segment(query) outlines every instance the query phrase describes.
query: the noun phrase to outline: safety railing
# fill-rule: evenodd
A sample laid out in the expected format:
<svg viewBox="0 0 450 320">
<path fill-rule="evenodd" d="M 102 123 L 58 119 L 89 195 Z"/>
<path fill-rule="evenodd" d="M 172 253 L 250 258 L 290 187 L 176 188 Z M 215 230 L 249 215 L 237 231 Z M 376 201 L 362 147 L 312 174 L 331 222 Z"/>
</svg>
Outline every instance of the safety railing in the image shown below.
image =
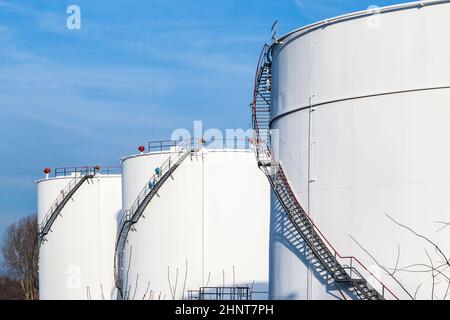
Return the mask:
<svg viewBox="0 0 450 320">
<path fill-rule="evenodd" d="M 110 175 L 121 174 L 121 166 L 83 166 L 79 167 L 69 167 L 55 168 L 53 175 L 55 177 L 61 177 L 74 176 L 84 174 L 88 172 L 95 174 L 106 175 Z"/>
<path fill-rule="evenodd" d="M 170 151 L 172 150 L 184 142 L 183 140 L 159 140 L 155 141 L 150 141 L 148 144 L 148 151 L 151 152 L 155 152 Z"/>
<path fill-rule="evenodd" d="M 143 201 L 156 185 L 160 179 L 165 173 L 171 169 L 173 165 L 177 164 L 178 160 L 182 157 L 185 152 L 191 148 L 190 142 L 184 142 L 184 144 L 179 144 L 173 152 L 159 167 L 155 168 L 155 172 L 146 185 L 142 189 L 136 198 L 130 209 L 124 211 L 124 216 L 128 220 L 133 220 L 133 214 Z"/>
<path fill-rule="evenodd" d="M 91 167 L 86 167 L 83 169 L 79 168 L 74 176 L 68 183 L 60 192 L 57 197 L 48 210 L 42 221 L 39 225 L 39 232 L 42 233 L 47 225 L 54 212 L 56 211 L 58 207 L 78 184 L 88 175 L 93 175 L 97 172 Z"/>
<path fill-rule="evenodd" d="M 188 300 L 252 300 L 252 293 L 250 287 L 244 287 L 236 286 L 234 287 L 202 287 L 197 290 L 188 290 Z"/>
<path fill-rule="evenodd" d="M 197 139 L 192 138 L 185 140 L 164 140 L 152 141 L 148 143 L 148 152 L 157 152 L 170 151 L 174 150 L 182 144 L 188 140 L 193 148 L 198 149 L 205 148 L 211 150 L 248 150 L 252 148 L 253 144 L 253 138 L 217 138 L 211 137 L 213 138 L 203 139 L 205 138 Z"/>
</svg>

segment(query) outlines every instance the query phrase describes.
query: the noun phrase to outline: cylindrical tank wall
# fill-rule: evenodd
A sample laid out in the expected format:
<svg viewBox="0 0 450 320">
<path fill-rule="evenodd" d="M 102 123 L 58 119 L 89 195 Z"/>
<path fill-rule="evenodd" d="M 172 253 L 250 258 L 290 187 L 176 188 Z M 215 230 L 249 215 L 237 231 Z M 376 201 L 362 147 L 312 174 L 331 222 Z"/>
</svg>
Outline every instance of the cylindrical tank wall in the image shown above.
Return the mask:
<svg viewBox="0 0 450 320">
<path fill-rule="evenodd" d="M 394 268 L 400 251 L 399 268 L 415 264 L 430 264 L 423 248 L 427 248 L 435 264 L 440 262 L 435 250 L 424 241 L 390 219 L 387 215 L 420 233 L 428 236 L 445 250 L 450 250 L 447 231 L 435 232 L 439 227 L 435 221 L 448 221 L 448 196 L 450 192 L 450 62 L 450 42 L 446 41 L 446 32 L 450 27 L 450 5 L 447 3 L 381 13 L 348 18 L 314 29 L 305 28 L 282 38 L 273 50 L 272 125 L 274 154 L 279 159 L 298 198 L 321 230 L 341 254 L 355 256 L 378 275 L 400 298 L 408 298 L 407 293 L 390 277 L 380 270 L 375 262 L 348 235 L 353 237 L 384 266 Z M 308 251 L 292 250 L 297 245 L 288 239 L 292 231 L 286 218 L 273 200 L 272 205 L 272 231 L 270 276 L 270 292 L 273 299 L 339 299 L 339 294 L 333 285 L 326 286 L 322 278 L 308 262 Z M 431 273 L 399 272 L 395 273 L 412 295 L 421 284 L 416 297 L 430 299 L 432 288 Z M 435 296 L 441 298 L 445 295 L 446 285 L 442 283 L 435 286 Z"/>
<path fill-rule="evenodd" d="M 171 179 L 167 180 L 145 210 L 144 215 L 135 226 L 135 230 L 129 233 L 125 251 L 122 274 L 127 299 L 188 299 L 188 290 L 198 290 L 201 286 L 216 287 L 249 286 L 255 293 L 252 298 L 267 298 L 268 287 L 269 205 L 270 188 L 266 179 L 257 167 L 253 152 L 242 150 L 204 150 L 186 159 L 176 170 Z M 126 159 L 123 163 L 123 192 L 124 204 L 129 206 L 159 165 L 170 155 L 152 153 Z"/>
<path fill-rule="evenodd" d="M 95 299 L 112 299 L 116 297 L 113 271 L 114 261 L 114 249 L 117 226 L 116 220 L 121 208 L 121 175 L 98 175 L 84 182 L 64 207 L 52 226 L 51 231 L 45 237 L 46 241 L 40 246 L 39 261 L 39 293 L 40 299 L 76 300 Z M 37 183 L 37 194 L 38 224 L 42 222 L 50 207 L 72 178 L 68 177 L 57 177 L 46 180 L 42 180 Z"/>
</svg>

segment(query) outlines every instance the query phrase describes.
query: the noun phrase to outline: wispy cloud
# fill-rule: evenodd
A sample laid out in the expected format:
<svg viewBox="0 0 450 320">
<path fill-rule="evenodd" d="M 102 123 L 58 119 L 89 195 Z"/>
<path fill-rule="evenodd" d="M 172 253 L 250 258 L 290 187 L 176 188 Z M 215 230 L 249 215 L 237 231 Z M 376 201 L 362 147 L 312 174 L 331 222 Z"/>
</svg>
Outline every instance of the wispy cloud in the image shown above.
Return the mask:
<svg viewBox="0 0 450 320">
<path fill-rule="evenodd" d="M 51 32 L 56 32 L 58 33 L 66 31 L 64 23 L 66 18 L 63 11 L 60 15 L 51 11 L 45 10 L 40 6 L 34 6 L 32 7 L 16 3 L 9 1 L 0 0 L 0 10 L 6 11 L 16 15 L 23 16 L 30 18 L 34 20 L 34 26 L 44 31 Z"/>
<path fill-rule="evenodd" d="M 30 108 L 9 108 L 8 110 L 19 115 L 35 122 L 39 122 L 44 124 L 47 126 L 65 130 L 70 131 L 77 134 L 87 136 L 92 136 L 95 132 L 87 127 L 81 125 L 77 123 L 72 123 L 70 118 L 63 119 L 55 118 L 55 115 L 51 113 L 45 114 L 40 113 L 31 111 Z"/>
</svg>

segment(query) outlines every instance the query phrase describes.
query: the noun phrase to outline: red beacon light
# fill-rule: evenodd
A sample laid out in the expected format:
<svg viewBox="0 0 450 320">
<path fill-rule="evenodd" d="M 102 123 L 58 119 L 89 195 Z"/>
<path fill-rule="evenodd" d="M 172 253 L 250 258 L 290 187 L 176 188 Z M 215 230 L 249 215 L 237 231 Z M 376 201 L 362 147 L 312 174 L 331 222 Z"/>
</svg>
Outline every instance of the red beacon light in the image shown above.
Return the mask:
<svg viewBox="0 0 450 320">
<path fill-rule="evenodd" d="M 139 146 L 138 149 L 142 154 L 145 150 L 145 147 L 143 146 Z"/>
<path fill-rule="evenodd" d="M 45 168 L 43 171 L 45 175 L 46 180 L 47 179 L 49 178 L 49 174 L 51 173 L 51 169 L 49 168 Z"/>
</svg>

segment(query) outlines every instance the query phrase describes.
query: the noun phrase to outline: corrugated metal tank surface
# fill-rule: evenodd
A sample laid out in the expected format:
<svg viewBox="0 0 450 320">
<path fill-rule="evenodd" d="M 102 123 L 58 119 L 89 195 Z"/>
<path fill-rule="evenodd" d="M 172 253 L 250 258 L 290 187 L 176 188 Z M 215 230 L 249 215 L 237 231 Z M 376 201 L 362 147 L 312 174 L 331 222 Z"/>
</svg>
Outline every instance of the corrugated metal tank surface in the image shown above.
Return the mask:
<svg viewBox="0 0 450 320">
<path fill-rule="evenodd" d="M 278 138 L 273 141 L 274 154 L 281 162 L 293 189 L 302 204 L 322 231 L 341 254 L 355 256 L 378 275 L 401 299 L 409 297 L 393 280 L 378 268 L 376 264 L 348 235 L 355 237 L 382 265 L 394 268 L 400 247 L 399 268 L 419 263 L 429 264 L 424 248 L 431 252 L 436 266 L 440 263 L 432 247 L 389 219 L 386 214 L 428 236 L 449 252 L 448 231 L 435 232 L 439 227 L 435 221 L 448 221 L 448 200 L 450 193 L 450 43 L 446 39 L 450 24 L 450 4 L 446 1 L 431 1 L 425 6 L 418 5 L 379 10 L 380 14 L 361 14 L 332 20 L 317 27 L 306 27 L 281 38 L 273 50 L 272 129 L 278 130 Z M 272 201 L 272 230 L 270 278 L 270 297 L 277 299 L 337 299 L 340 295 L 332 285 L 327 285 L 308 263 L 308 250 L 302 253 L 290 239 L 289 224 L 285 216 Z M 397 276 L 412 295 L 422 283 L 416 294 L 419 299 L 431 299 L 432 283 L 430 273 L 398 272 Z M 445 294 L 446 282 L 435 285 L 435 296 L 442 298 Z"/>
<path fill-rule="evenodd" d="M 125 290 L 125 299 L 189 299 L 188 290 L 199 290 L 201 286 L 212 287 L 247 286 L 254 290 L 253 298 L 267 298 L 268 290 L 269 235 L 270 193 L 269 184 L 257 167 L 253 152 L 246 150 L 209 150 L 203 149 L 184 160 L 174 173 L 164 184 L 144 211 L 144 216 L 134 225 L 135 231 L 129 232 L 125 248 L 123 268 L 121 272 Z M 125 158 L 123 162 L 123 207 L 129 208 L 142 188 L 154 173 L 154 169 L 163 163 L 170 156 L 169 152 L 153 152 Z"/>
<path fill-rule="evenodd" d="M 111 299 L 116 297 L 114 281 L 114 248 L 117 225 L 117 217 L 121 209 L 121 174 L 113 175 L 98 175 L 82 184 L 62 210 L 40 248 L 39 261 L 39 299 L 81 300 L 92 299 Z M 50 207 L 72 178 L 72 176 L 51 178 L 37 182 L 37 193 L 38 223 L 41 224 Z"/>
</svg>

